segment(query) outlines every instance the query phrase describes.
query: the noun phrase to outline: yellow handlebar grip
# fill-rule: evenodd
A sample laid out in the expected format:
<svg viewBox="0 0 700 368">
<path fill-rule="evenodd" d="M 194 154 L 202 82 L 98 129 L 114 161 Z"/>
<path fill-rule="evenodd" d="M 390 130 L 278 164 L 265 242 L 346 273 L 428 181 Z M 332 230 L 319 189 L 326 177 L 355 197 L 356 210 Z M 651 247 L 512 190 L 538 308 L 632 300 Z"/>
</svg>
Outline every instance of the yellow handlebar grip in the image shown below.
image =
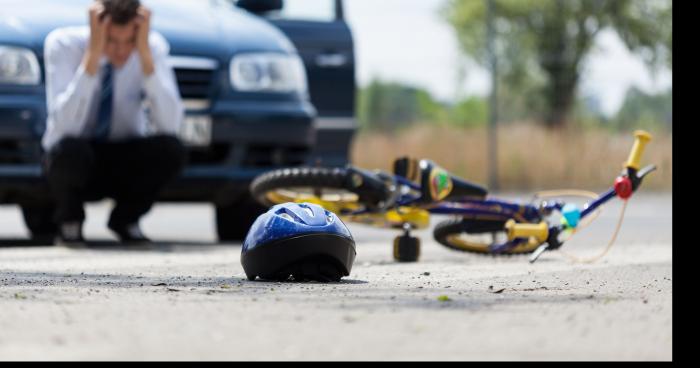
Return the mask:
<svg viewBox="0 0 700 368">
<path fill-rule="evenodd" d="M 542 222 L 538 224 L 517 224 L 513 219 L 507 221 L 505 226 L 509 242 L 517 238 L 527 238 L 534 237 L 540 242 L 544 242 L 548 239 L 549 233 L 548 226 L 546 222 Z"/>
<path fill-rule="evenodd" d="M 641 157 L 644 151 L 646 144 L 652 139 L 652 135 L 645 131 L 635 131 L 635 142 L 629 157 L 625 165 L 627 168 L 631 168 L 636 170 L 640 170 L 640 165 Z"/>
</svg>

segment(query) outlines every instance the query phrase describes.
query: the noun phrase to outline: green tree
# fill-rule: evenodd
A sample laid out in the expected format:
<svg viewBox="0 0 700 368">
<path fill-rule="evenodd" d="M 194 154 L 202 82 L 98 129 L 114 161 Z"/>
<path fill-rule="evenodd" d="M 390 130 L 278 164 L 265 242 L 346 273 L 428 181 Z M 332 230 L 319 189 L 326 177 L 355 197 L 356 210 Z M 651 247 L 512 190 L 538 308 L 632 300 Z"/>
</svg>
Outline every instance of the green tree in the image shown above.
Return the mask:
<svg viewBox="0 0 700 368">
<path fill-rule="evenodd" d="M 470 97 L 461 101 L 452 107 L 450 111 L 449 122 L 454 125 L 466 127 L 481 126 L 487 124 L 488 114 L 488 105 L 486 99 L 479 97 Z"/>
<path fill-rule="evenodd" d="M 495 51 L 499 60 L 499 69 L 502 74 L 499 84 L 512 93 L 522 94 L 537 101 L 539 96 L 543 102 L 541 111 L 548 126 L 555 127 L 564 125 L 576 101 L 576 94 L 585 57 L 591 50 L 597 35 L 604 29 L 612 29 L 619 35 L 629 50 L 641 56 L 653 70 L 671 63 L 671 0 L 493 0 L 494 12 Z M 486 0 L 450 0 L 444 9 L 443 15 L 455 30 L 462 50 L 467 56 L 483 66 L 488 65 L 485 34 Z"/>
<path fill-rule="evenodd" d="M 403 126 L 422 121 L 431 122 L 446 120 L 447 114 L 443 105 L 433 99 L 429 92 L 415 87 L 393 82 L 384 82 L 380 80 L 373 80 L 367 87 L 360 89 L 358 101 L 358 116 L 362 127 L 385 130 L 394 130 Z"/>
<path fill-rule="evenodd" d="M 602 110 L 602 104 L 598 96 L 592 95 L 587 96 L 579 96 L 576 100 L 572 109 L 572 115 L 576 123 L 577 127 L 588 128 L 604 128 L 609 126 L 609 119 Z"/>
<path fill-rule="evenodd" d="M 621 107 L 614 120 L 615 127 L 621 130 L 642 129 L 664 129 L 671 130 L 672 126 L 672 91 L 655 94 L 648 94 L 638 88 L 632 87 L 627 91 L 625 99 Z"/>
</svg>

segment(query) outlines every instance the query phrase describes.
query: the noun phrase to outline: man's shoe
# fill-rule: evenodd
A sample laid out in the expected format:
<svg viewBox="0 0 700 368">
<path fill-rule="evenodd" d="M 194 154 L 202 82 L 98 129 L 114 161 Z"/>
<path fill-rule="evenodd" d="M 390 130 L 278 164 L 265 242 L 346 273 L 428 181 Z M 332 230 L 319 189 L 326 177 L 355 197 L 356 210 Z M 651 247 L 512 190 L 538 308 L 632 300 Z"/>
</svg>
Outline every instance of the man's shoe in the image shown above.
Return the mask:
<svg viewBox="0 0 700 368">
<path fill-rule="evenodd" d="M 58 236 L 56 241 L 57 245 L 63 246 L 71 248 L 84 248 L 86 245 L 85 241 L 82 235 L 82 223 L 78 222 L 74 222 L 70 223 L 64 223 L 59 226 Z"/>
<path fill-rule="evenodd" d="M 123 226 L 108 226 L 119 238 L 122 243 L 129 244 L 146 244 L 151 243 L 151 240 L 146 237 L 142 232 L 137 222 L 129 225 Z"/>
</svg>

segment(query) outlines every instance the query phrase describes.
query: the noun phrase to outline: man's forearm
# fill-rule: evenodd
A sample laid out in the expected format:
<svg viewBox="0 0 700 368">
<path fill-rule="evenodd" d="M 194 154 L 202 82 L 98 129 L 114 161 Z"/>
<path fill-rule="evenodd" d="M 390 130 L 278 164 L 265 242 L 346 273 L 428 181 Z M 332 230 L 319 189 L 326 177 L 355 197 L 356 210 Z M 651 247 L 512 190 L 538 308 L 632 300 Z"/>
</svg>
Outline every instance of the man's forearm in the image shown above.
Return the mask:
<svg viewBox="0 0 700 368">
<path fill-rule="evenodd" d="M 140 59 L 143 73 L 145 77 L 151 76 L 154 72 L 155 68 L 152 54 L 150 48 L 147 48 L 143 50 L 139 50 Z"/>
<path fill-rule="evenodd" d="M 95 76 L 97 74 L 99 67 L 100 55 L 92 52 L 89 49 L 84 55 L 82 63 L 85 70 L 87 74 L 91 76 Z"/>
<path fill-rule="evenodd" d="M 90 76 L 83 66 L 79 67 L 77 71 L 71 71 L 69 67 L 61 66 L 59 70 L 52 64 L 47 69 L 47 105 L 52 134 L 60 136 L 67 135 L 72 136 L 79 135 L 83 130 L 86 123 L 90 105 L 99 82 L 95 76 Z"/>
<path fill-rule="evenodd" d="M 147 96 L 151 103 L 151 117 L 156 129 L 159 133 L 176 134 L 184 115 L 184 110 L 172 71 L 167 70 L 162 60 L 157 61 L 158 69 L 153 71 L 152 75 L 145 77 L 143 86 Z"/>
</svg>

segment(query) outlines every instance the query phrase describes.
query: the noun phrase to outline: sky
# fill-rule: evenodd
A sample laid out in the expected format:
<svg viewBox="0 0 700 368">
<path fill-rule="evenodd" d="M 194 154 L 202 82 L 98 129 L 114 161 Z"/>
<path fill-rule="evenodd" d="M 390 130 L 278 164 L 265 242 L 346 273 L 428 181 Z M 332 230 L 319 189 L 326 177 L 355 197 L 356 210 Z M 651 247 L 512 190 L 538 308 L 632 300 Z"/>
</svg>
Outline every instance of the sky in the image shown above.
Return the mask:
<svg viewBox="0 0 700 368">
<path fill-rule="evenodd" d="M 457 73 L 459 61 L 459 51 L 455 33 L 437 13 L 447 0 L 345 0 L 346 18 L 353 32 L 356 50 L 357 76 L 358 83 L 363 86 L 374 78 L 413 84 L 426 89 L 440 100 L 449 101 L 458 96 L 487 95 L 490 90 L 490 80 L 488 72 L 476 66 L 468 68 L 467 77 L 462 85 L 457 82 Z M 583 96 L 592 97 L 599 101 L 601 110 L 608 115 L 614 114 L 622 104 L 627 89 L 633 85 L 647 92 L 656 92 L 667 90 L 671 85 L 671 72 L 665 69 L 653 77 L 638 58 L 628 52 L 623 44 L 613 31 L 605 31 L 600 34 L 594 50 L 585 66 L 580 92 Z M 319 2 L 304 0 L 309 4 Z"/>
</svg>

